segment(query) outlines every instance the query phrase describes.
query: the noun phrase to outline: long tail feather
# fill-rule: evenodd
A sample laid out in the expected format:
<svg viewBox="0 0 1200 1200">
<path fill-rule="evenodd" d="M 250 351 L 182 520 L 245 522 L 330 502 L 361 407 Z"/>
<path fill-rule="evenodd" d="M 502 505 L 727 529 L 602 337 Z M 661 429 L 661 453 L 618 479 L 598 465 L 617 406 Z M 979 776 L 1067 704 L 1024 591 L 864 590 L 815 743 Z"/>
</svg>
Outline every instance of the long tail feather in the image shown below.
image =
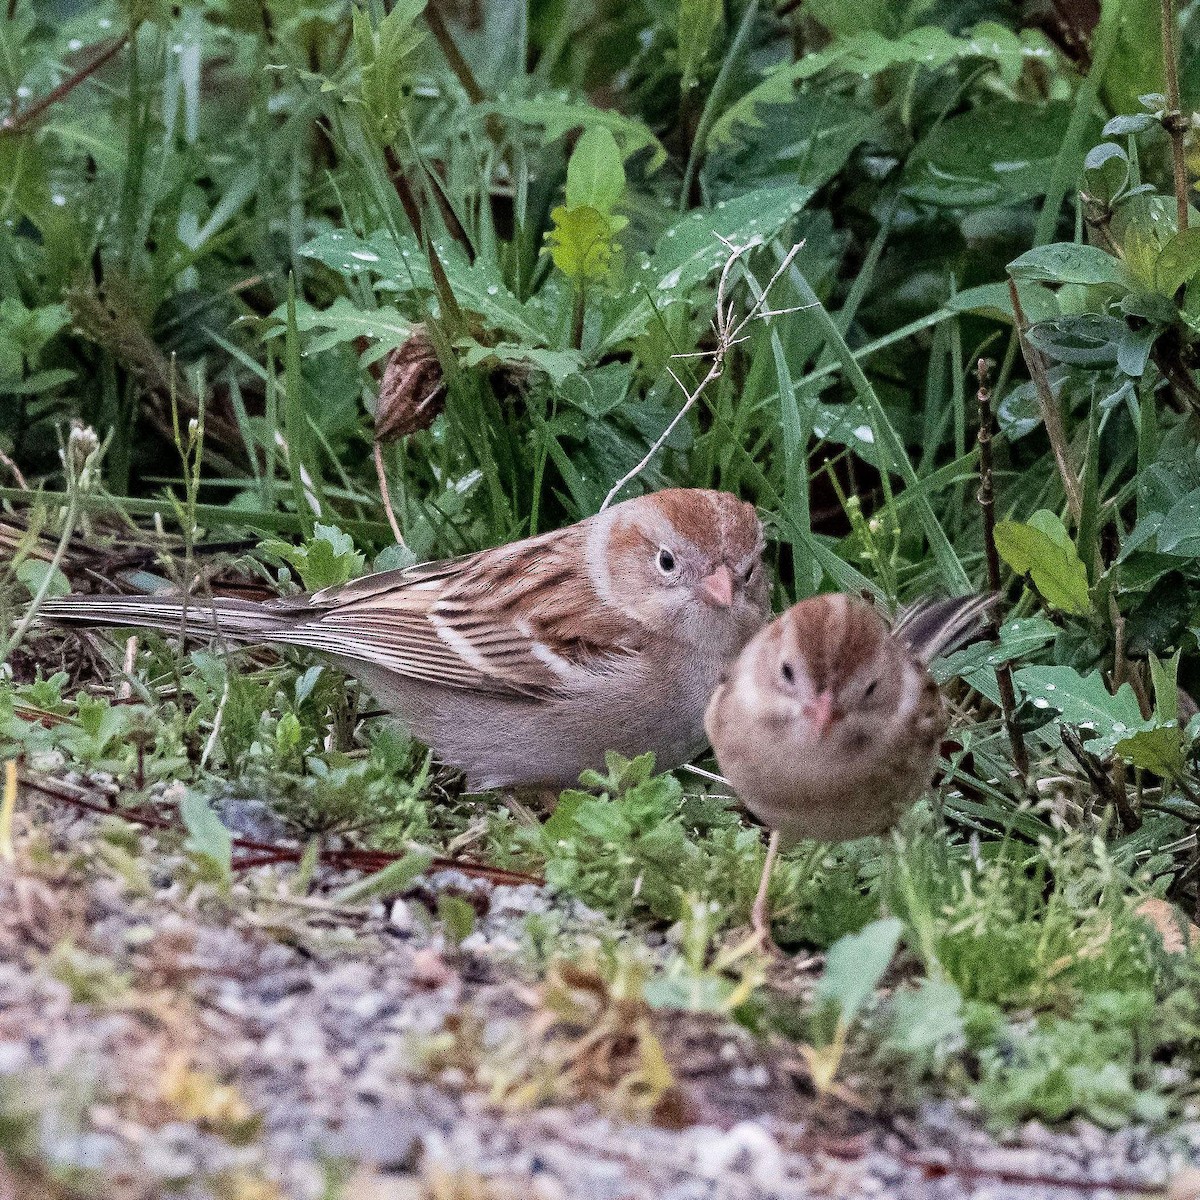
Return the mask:
<svg viewBox="0 0 1200 1200">
<path fill-rule="evenodd" d="M 988 613 L 999 597 L 993 594 L 977 594 L 941 599 L 921 600 L 901 611 L 894 626 L 897 635 L 908 644 L 915 654 L 926 662 L 948 654 L 981 637 L 985 633 Z"/>
<path fill-rule="evenodd" d="M 234 641 L 251 643 L 271 640 L 276 635 L 294 626 L 295 616 L 274 611 L 269 605 L 222 597 L 213 603 L 189 601 L 186 613 L 181 599 L 156 596 L 126 596 L 90 595 L 68 597 L 45 601 L 38 610 L 38 617 L 50 623 L 66 626 L 137 628 L 151 629 L 169 634 L 179 634 L 185 620 L 185 633 L 193 637 L 208 638 L 218 635 Z"/>
</svg>

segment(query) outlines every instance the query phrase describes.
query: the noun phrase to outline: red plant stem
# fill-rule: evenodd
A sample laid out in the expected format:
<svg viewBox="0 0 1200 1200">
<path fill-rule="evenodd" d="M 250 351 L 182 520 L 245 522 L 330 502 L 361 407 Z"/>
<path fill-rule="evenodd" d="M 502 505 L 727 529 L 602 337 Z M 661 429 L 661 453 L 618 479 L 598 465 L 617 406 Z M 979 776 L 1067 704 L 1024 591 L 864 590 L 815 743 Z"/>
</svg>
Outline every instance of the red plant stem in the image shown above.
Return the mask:
<svg viewBox="0 0 1200 1200">
<path fill-rule="evenodd" d="M 932 1161 L 912 1152 L 901 1150 L 895 1155 L 902 1164 L 919 1169 L 926 1179 L 938 1179 L 953 1175 L 965 1179 L 991 1180 L 1004 1183 L 1045 1189 L 1049 1188 L 1088 1192 L 1104 1191 L 1117 1193 L 1164 1196 L 1167 1190 L 1166 1185 L 1157 1185 L 1134 1180 L 1116 1180 L 1106 1182 L 1075 1177 L 1028 1173 L 1012 1169 L 992 1168 L 965 1163 Z"/>
<path fill-rule="evenodd" d="M 54 799 L 85 810 L 105 815 L 117 815 L 126 820 L 157 829 L 183 831 L 179 821 L 159 814 L 144 806 L 123 809 L 76 792 L 72 786 L 46 777 L 38 777 L 22 771 L 21 782 Z M 255 866 L 301 860 L 305 847 L 286 846 L 235 835 L 231 838 L 234 849 L 252 852 L 245 857 L 234 862 L 233 869 L 242 870 Z M 427 871 L 453 869 L 500 884 L 540 884 L 544 881 L 534 875 L 467 860 L 438 856 L 431 859 Z M 349 848 L 323 851 L 321 857 L 326 864 L 341 869 L 354 869 L 373 872 L 401 859 L 405 854 L 385 851 Z"/>
<path fill-rule="evenodd" d="M 123 48 L 129 40 L 128 33 L 114 40 L 87 63 L 27 109 L 10 113 L 0 124 L 0 134 L 19 132 L 39 117 L 49 108 L 71 92 Z"/>
</svg>

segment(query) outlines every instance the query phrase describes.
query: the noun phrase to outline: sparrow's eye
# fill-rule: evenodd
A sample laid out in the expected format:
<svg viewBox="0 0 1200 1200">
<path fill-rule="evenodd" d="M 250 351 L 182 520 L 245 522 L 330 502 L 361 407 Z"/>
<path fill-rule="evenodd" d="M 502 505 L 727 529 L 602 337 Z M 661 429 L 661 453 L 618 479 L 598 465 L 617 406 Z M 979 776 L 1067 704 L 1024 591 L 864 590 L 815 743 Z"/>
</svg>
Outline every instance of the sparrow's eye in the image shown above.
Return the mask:
<svg viewBox="0 0 1200 1200">
<path fill-rule="evenodd" d="M 660 572 L 665 575 L 670 575 L 676 570 L 676 560 L 673 554 L 667 547 L 664 546 L 659 549 L 657 557 L 657 566 Z"/>
<path fill-rule="evenodd" d="M 790 685 L 795 682 L 795 673 L 791 663 L 786 660 L 782 662 L 780 669 L 783 680 Z"/>
<path fill-rule="evenodd" d="M 863 693 L 863 697 L 864 701 L 869 701 L 874 695 L 878 686 L 878 680 L 871 680 L 866 687 Z"/>
</svg>

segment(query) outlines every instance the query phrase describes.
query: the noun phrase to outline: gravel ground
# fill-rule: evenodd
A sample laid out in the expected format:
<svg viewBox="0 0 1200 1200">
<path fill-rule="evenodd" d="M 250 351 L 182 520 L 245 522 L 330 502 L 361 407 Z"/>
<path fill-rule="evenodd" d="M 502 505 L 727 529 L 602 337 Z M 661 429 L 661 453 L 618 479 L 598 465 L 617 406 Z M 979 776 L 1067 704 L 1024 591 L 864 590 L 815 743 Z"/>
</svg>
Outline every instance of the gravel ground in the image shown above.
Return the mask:
<svg viewBox="0 0 1200 1200">
<path fill-rule="evenodd" d="M 842 1102 L 814 1102 L 788 1046 L 763 1044 L 722 1019 L 650 1010 L 614 995 L 584 970 L 545 980 L 532 970 L 527 920 L 532 912 L 578 948 L 616 935 L 604 918 L 531 885 L 500 886 L 447 871 L 424 878 L 416 895 L 355 910 L 285 890 L 294 868 L 256 868 L 225 895 L 190 872 L 171 837 L 142 832 L 100 836 L 111 819 L 83 813 L 24 792 L 17 817 L 17 863 L 0 867 L 0 1150 L 0 1200 L 55 1200 L 66 1197 L 346 1200 L 505 1200 L 740 1200 L 753 1197 L 1057 1197 L 1196 1193 L 1181 1171 L 1200 1162 L 1200 1126 L 1162 1138 L 1134 1128 L 1111 1134 L 1082 1123 L 1055 1132 L 1030 1124 L 999 1143 L 978 1129 L 965 1108 L 944 1102 L 926 1104 L 914 1117 L 885 1119 Z M 444 892 L 459 894 L 479 913 L 474 932 L 455 948 L 422 908 Z M 647 1044 L 662 1047 L 672 1083 L 656 1087 Z M 345 880 L 320 877 L 321 893 Z"/>
</svg>

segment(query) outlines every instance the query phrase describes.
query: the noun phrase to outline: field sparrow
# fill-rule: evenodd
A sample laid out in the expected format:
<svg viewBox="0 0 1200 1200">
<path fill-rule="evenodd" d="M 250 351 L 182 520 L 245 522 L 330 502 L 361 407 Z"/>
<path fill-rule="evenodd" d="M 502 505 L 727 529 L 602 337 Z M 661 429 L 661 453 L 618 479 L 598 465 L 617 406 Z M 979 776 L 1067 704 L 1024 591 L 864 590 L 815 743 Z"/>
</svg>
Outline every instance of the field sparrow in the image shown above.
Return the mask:
<svg viewBox="0 0 1200 1200">
<path fill-rule="evenodd" d="M 440 760 L 465 772 L 470 788 L 559 787 L 575 783 L 584 768 L 603 768 L 605 751 L 634 755 L 651 749 L 664 770 L 688 761 L 704 747 L 703 711 L 722 673 L 769 614 L 762 528 L 753 507 L 722 491 L 670 489 L 623 502 L 567 528 L 456 559 L 375 574 L 326 590 L 259 603 L 233 599 L 189 603 L 186 624 L 192 636 L 215 632 L 232 643 L 275 643 L 320 651 L 364 683 Z M 169 633 L 180 631 L 181 601 L 173 597 L 97 595 L 45 602 L 39 615 L 59 624 L 150 628 Z"/>
<path fill-rule="evenodd" d="M 886 831 L 929 787 L 948 720 L 926 662 L 964 642 L 977 631 L 993 596 L 972 596 L 923 603 L 903 614 L 892 629 L 872 604 L 848 595 L 821 595 L 799 603 L 752 637 L 716 690 L 706 712 L 705 726 L 721 769 L 748 809 L 771 829 L 767 859 L 751 916 L 758 936 L 768 940 L 767 895 L 770 873 L 780 845 L 808 838 L 839 842 Z"/>
</svg>

